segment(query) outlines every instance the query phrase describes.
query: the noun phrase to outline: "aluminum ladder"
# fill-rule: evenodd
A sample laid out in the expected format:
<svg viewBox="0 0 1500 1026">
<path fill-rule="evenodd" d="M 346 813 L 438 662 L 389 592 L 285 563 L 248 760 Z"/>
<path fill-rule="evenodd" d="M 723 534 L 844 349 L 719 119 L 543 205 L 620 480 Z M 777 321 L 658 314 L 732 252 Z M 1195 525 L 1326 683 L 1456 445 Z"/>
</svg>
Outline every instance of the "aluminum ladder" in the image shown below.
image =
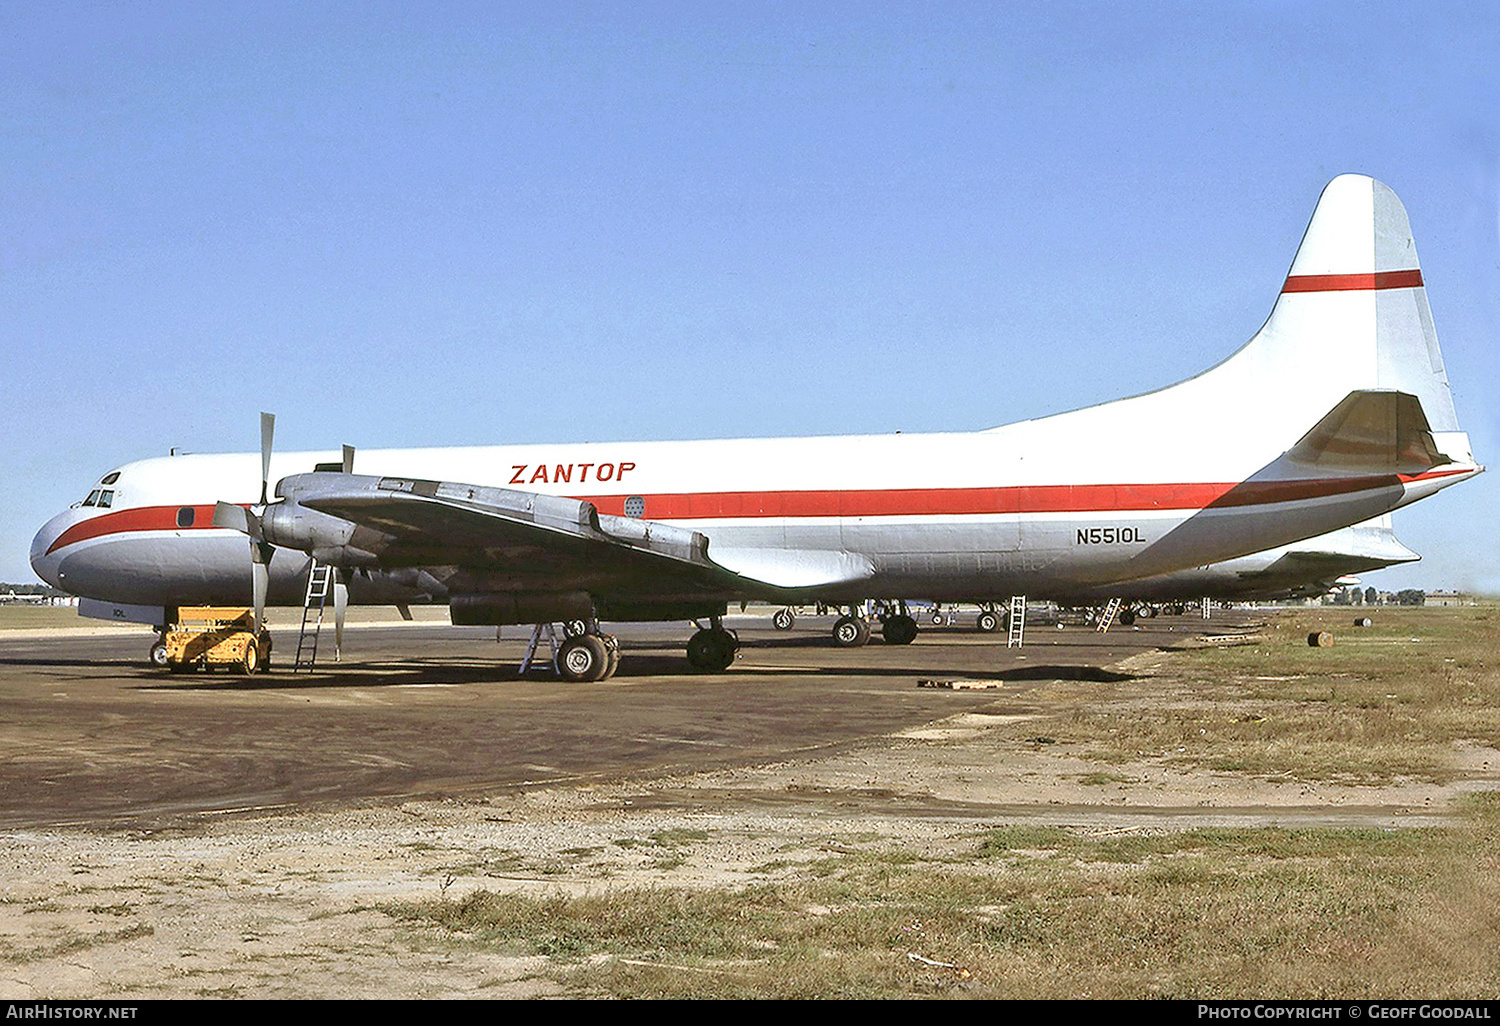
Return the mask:
<svg viewBox="0 0 1500 1026">
<path fill-rule="evenodd" d="M 1026 597 L 1021 595 L 1011 597 L 1008 630 L 1007 648 L 1016 647 L 1022 647 L 1026 604 Z"/>
<path fill-rule="evenodd" d="M 1103 613 L 1100 617 L 1096 626 L 1096 631 L 1103 633 L 1107 632 L 1118 614 L 1122 605 L 1122 598 L 1114 597 L 1109 600 Z"/>
<path fill-rule="evenodd" d="M 310 671 L 314 668 L 319 636 L 327 600 L 333 589 L 335 581 L 335 568 L 331 565 L 319 564 L 313 559 L 310 564 L 298 645 L 293 669 L 294 673 L 304 668 Z"/>
<path fill-rule="evenodd" d="M 518 672 L 518 676 L 524 676 L 531 667 L 544 631 L 549 645 L 551 656 L 551 665 L 555 674 L 557 670 L 557 656 L 558 648 L 557 633 L 552 622 L 535 624 Z M 500 640 L 498 627 L 496 641 Z"/>
</svg>

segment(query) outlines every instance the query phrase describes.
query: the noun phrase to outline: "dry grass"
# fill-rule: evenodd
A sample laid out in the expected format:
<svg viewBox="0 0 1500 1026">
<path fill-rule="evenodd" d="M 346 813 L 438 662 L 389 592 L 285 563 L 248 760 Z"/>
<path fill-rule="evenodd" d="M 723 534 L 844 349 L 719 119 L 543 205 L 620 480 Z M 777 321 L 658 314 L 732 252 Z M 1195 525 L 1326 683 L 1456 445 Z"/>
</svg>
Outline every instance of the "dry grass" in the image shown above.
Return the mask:
<svg viewBox="0 0 1500 1026">
<path fill-rule="evenodd" d="M 1145 703 L 1137 681 L 1092 690 L 1047 727 L 1058 741 L 1083 744 L 1085 756 L 1111 763 L 1147 760 L 1259 775 L 1380 784 L 1402 776 L 1443 783 L 1452 777 L 1454 742 L 1467 741 L 1500 748 L 1500 668 L 1493 657 L 1500 610 L 1480 607 L 1461 609 L 1384 609 L 1372 611 L 1374 627 L 1354 628 L 1352 611 L 1310 610 L 1289 615 L 1269 625 L 1262 644 L 1175 652 L 1158 670 Z M 1337 641 L 1331 650 L 1308 647 L 1309 632 L 1334 631 Z"/>
<path fill-rule="evenodd" d="M 1490 792 L 1467 800 L 1462 827 L 1384 831 L 1253 829 L 1099 835 L 1052 828 L 1012 827 L 975 834 L 967 851 L 948 858 L 891 846 L 817 860 L 792 876 L 741 889 L 619 889 L 585 897 L 538 898 L 486 892 L 392 909 L 419 945 L 453 945 L 548 957 L 543 973 L 574 994 L 631 997 L 896 997 L 939 994 L 1012 998 L 1103 997 L 1487 997 L 1500 991 L 1500 797 Z M 1103 761 L 1159 760 L 1246 773 L 1371 782 L 1403 776 L 1447 780 L 1460 739 L 1500 746 L 1500 677 L 1494 664 L 1495 609 L 1376 611 L 1374 628 L 1355 629 L 1352 611 L 1297 613 L 1272 625 L 1259 646 L 1172 653 L 1149 679 L 1076 688 L 1078 703 L 1040 728 L 1043 733 Z M 1312 630 L 1334 630 L 1339 640 L 1331 650 L 1306 647 Z M 632 842 L 691 846 L 692 837 Z M 1083 782 L 1111 782 L 1118 775 L 1102 771 Z"/>
<path fill-rule="evenodd" d="M 1500 922 L 1500 803 L 1476 800 L 1465 829 L 1392 831 L 1203 830 L 1161 835 L 1089 836 L 1058 829 L 1008 828 L 977 835 L 968 855 L 936 861 L 897 851 L 829 859 L 820 876 L 735 890 L 631 889 L 584 897 L 537 898 L 479 891 L 462 899 L 392 908 L 426 944 L 472 945 L 506 954 L 550 956 L 548 974 L 576 994 L 628 997 L 895 997 L 940 993 L 1009 998 L 1106 997 L 1454 997 L 1492 995 L 1500 988 L 1500 960 L 1491 943 Z"/>
</svg>

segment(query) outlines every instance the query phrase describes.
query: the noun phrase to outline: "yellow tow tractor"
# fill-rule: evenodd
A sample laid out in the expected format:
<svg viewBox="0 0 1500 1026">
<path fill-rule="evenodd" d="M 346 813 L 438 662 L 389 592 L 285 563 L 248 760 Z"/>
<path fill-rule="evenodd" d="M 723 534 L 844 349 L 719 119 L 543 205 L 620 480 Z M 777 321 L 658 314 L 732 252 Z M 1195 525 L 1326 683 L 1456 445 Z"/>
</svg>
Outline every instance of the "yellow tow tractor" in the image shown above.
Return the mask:
<svg viewBox="0 0 1500 1026">
<path fill-rule="evenodd" d="M 210 669 L 217 666 L 233 667 L 243 673 L 252 674 L 269 668 L 272 645 L 270 635 L 263 625 L 256 632 L 253 611 L 247 608 L 229 607 L 184 607 L 179 610 L 178 620 L 165 635 L 166 665 L 171 672 L 186 672 L 199 667 Z"/>
</svg>

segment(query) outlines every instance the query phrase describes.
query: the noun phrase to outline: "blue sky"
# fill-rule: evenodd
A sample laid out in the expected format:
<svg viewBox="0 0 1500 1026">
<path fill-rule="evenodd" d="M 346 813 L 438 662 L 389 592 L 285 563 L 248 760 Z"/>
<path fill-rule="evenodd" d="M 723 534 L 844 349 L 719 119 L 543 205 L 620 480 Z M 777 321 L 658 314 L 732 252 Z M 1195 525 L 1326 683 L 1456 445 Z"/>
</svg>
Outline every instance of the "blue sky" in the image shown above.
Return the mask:
<svg viewBox="0 0 1500 1026">
<path fill-rule="evenodd" d="M 0 481 L 0 580 L 33 581 L 25 553 L 34 530 L 114 465 L 178 448 L 253 451 L 259 409 L 276 411 L 279 449 L 979 429 L 1148 390 L 1203 370 L 1237 348 L 1266 317 L 1322 185 L 1341 171 L 1370 173 L 1395 188 L 1410 212 L 1459 413 L 1481 462 L 1500 463 L 1500 77 L 1500 10 L 1487 3 L 940 4 L 64 4 L 0 5 Z M 1500 471 L 1397 513 L 1397 532 L 1425 561 L 1369 577 L 1379 587 L 1500 588 Z"/>
</svg>

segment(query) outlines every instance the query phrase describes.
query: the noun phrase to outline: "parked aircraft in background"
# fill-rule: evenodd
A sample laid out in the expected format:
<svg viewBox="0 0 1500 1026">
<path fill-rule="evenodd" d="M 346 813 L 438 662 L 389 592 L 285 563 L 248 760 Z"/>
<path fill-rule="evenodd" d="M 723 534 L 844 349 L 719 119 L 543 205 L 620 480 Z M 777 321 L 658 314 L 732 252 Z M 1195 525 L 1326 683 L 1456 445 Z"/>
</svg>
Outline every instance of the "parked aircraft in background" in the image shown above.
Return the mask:
<svg viewBox="0 0 1500 1026">
<path fill-rule="evenodd" d="M 1129 625 L 1138 613 L 1153 615 L 1163 607 L 1184 607 L 1205 598 L 1222 601 L 1265 601 L 1317 597 L 1355 582 L 1351 576 L 1421 559 L 1420 555 L 1403 545 L 1394 535 L 1389 514 L 1301 542 L 1214 564 L 1105 586 L 1044 593 L 1031 592 L 1027 598 L 1071 607 L 1102 606 L 1116 598 L 1123 600 L 1119 622 Z M 1006 626 L 1008 611 L 988 602 L 978 602 L 973 624 L 982 631 L 993 632 Z M 955 622 L 959 604 L 923 602 L 938 622 Z M 794 626 L 796 614 L 788 608 L 772 614 L 776 628 L 787 631 Z M 885 640 L 898 644 L 909 643 L 916 636 L 898 623 Z M 893 603 L 876 615 L 884 625 L 901 615 Z M 848 637 L 834 634 L 836 644 Z"/>
<path fill-rule="evenodd" d="M 1374 520 L 1294 544 L 1224 562 L 1119 584 L 1113 588 L 1097 589 L 1066 597 L 1068 604 L 1080 605 L 1103 602 L 1116 596 L 1130 602 L 1157 604 L 1191 602 L 1199 598 L 1238 601 L 1270 600 L 1319 597 L 1346 583 L 1351 576 L 1421 559 L 1419 555 L 1401 543 L 1394 535 L 1388 515 Z"/>
<path fill-rule="evenodd" d="M 1268 320 L 1246 345 L 1210 371 L 1150 394 L 970 434 L 606 443 L 361 451 L 353 474 L 352 452 L 272 453 L 269 422 L 263 425 L 261 454 L 172 456 L 130 463 L 105 476 L 82 504 L 53 518 L 33 540 L 32 563 L 41 578 L 77 595 L 168 610 L 175 605 L 218 603 L 298 600 L 312 560 L 335 567 L 359 600 L 388 601 L 423 593 L 447 602 L 457 625 L 582 621 L 586 631 L 565 641 L 558 660 L 565 677 L 591 681 L 612 672 L 617 660 L 599 620 L 701 620 L 686 649 L 693 667 L 723 670 L 738 646 L 720 619 L 731 601 L 848 604 L 915 595 L 950 601 L 1094 590 L 1116 595 L 1122 582 L 1181 572 L 1316 537 L 1403 506 L 1480 472 L 1456 418 L 1406 213 L 1392 191 L 1369 177 L 1345 174 L 1326 187 Z M 1212 421 L 1217 430 L 1184 434 L 1179 426 Z"/>
</svg>

